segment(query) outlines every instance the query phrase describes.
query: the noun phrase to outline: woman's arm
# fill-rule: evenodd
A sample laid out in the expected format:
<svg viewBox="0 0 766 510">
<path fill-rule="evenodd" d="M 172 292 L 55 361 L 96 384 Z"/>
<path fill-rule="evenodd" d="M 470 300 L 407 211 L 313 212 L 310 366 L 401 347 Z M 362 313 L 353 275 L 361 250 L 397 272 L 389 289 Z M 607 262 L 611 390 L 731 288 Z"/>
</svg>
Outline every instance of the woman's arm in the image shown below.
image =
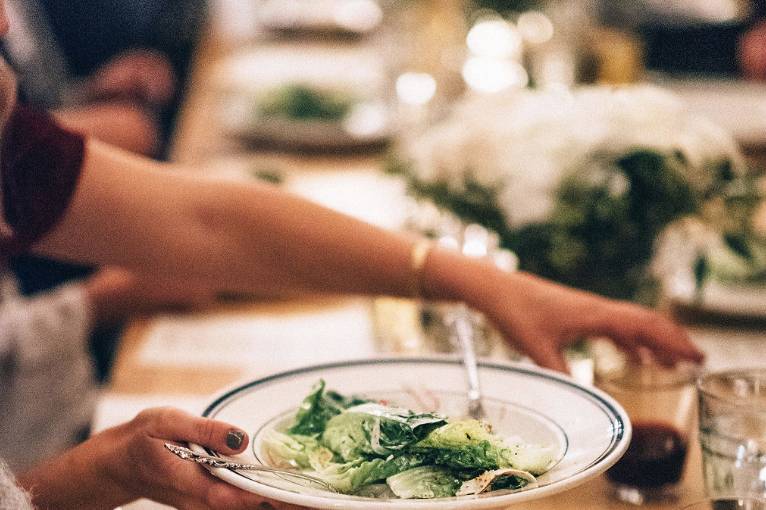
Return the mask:
<svg viewBox="0 0 766 510">
<path fill-rule="evenodd" d="M 409 255 L 411 240 L 401 235 L 385 231 L 299 198 L 267 185 L 218 182 L 174 171 L 172 166 L 159 164 L 112 148 L 95 141 L 89 141 L 81 180 L 64 218 L 53 231 L 35 246 L 35 250 L 43 254 L 97 263 L 118 265 L 143 274 L 176 275 L 211 284 L 223 289 L 249 291 L 267 288 L 290 291 L 357 292 L 361 293 L 405 295 L 410 287 Z"/>
<path fill-rule="evenodd" d="M 369 225 L 264 184 L 245 184 L 198 179 L 93 141 L 88 143 L 83 176 L 66 215 L 53 232 L 34 246 L 40 253 L 90 262 L 123 266 L 144 274 L 191 279 L 222 290 L 290 293 L 310 291 L 408 296 L 413 289 L 412 238 Z M 560 346 L 587 335 L 606 335 L 631 350 L 643 345 L 655 351 L 661 360 L 670 362 L 683 358 L 699 360 L 701 356 L 678 326 L 657 314 L 631 304 L 617 302 L 557 285 L 523 273 L 507 274 L 489 264 L 436 248 L 427 256 L 419 281 L 424 296 L 436 300 L 462 300 L 488 315 L 508 338 L 545 366 L 564 369 Z"/>
</svg>

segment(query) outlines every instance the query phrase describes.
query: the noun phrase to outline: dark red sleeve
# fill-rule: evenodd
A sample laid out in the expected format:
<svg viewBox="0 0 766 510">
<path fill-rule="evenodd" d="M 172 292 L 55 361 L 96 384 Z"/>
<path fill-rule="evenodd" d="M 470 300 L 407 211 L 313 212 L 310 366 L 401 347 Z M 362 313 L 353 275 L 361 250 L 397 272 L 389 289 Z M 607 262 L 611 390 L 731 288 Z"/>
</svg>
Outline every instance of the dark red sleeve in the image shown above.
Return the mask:
<svg viewBox="0 0 766 510">
<path fill-rule="evenodd" d="M 0 182 L 2 186 L 3 218 L 13 231 L 12 236 L 2 239 L 2 255 L 16 254 L 25 250 L 49 231 L 63 215 L 71 199 L 80 174 L 84 156 L 84 140 L 82 136 L 65 130 L 58 126 L 49 114 L 32 110 L 22 106 L 17 106 L 7 123 L 2 136 L 0 155 Z"/>
</svg>

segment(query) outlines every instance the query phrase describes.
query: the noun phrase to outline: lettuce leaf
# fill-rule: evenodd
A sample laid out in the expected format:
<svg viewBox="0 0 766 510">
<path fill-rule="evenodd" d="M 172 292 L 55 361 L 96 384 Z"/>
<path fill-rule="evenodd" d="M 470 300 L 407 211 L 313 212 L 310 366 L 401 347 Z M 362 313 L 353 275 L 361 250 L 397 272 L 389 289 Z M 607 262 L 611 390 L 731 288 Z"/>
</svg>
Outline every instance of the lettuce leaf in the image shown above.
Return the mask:
<svg viewBox="0 0 766 510">
<path fill-rule="evenodd" d="M 431 413 L 420 414 L 404 409 L 396 408 L 373 403 L 368 403 L 352 407 L 330 419 L 321 437 L 322 442 L 347 462 L 363 456 L 386 456 L 400 451 L 424 438 L 430 431 L 446 423 L 444 417 Z"/>
<path fill-rule="evenodd" d="M 338 491 L 344 493 L 351 493 L 367 485 L 382 481 L 393 475 L 423 464 L 424 458 L 418 455 L 401 455 L 399 456 L 391 456 L 385 459 L 378 458 L 370 460 L 360 459 L 346 463 L 337 463 L 331 464 L 315 473 L 316 476 L 333 486 Z"/>
<path fill-rule="evenodd" d="M 458 469 L 470 469 L 493 470 L 501 468 L 512 468 L 537 474 L 545 472 L 553 462 L 552 454 L 548 448 L 543 448 L 533 445 L 518 444 L 508 445 L 498 436 L 494 435 L 488 425 L 478 420 L 462 420 L 449 423 L 432 431 L 423 439 L 410 448 L 411 452 L 425 455 L 431 463 Z"/>
<path fill-rule="evenodd" d="M 455 495 L 463 482 L 448 469 L 434 466 L 421 466 L 387 477 L 386 482 L 394 494 L 399 497 L 405 499 L 417 498 L 422 499 L 427 498 L 450 497 Z"/>
<path fill-rule="evenodd" d="M 334 460 L 334 455 L 332 451 L 321 445 L 317 439 L 313 437 L 294 434 L 290 435 L 271 430 L 264 437 L 264 447 L 275 463 L 306 469 L 322 469 Z"/>
<path fill-rule="evenodd" d="M 368 400 L 355 397 L 346 397 L 334 391 L 325 391 L 325 380 L 319 380 L 302 402 L 297 412 L 293 423 L 287 431 L 291 434 L 295 434 L 312 436 L 319 435 L 324 431 L 326 423 L 334 416 L 339 414 L 346 408 L 368 402 Z"/>
</svg>

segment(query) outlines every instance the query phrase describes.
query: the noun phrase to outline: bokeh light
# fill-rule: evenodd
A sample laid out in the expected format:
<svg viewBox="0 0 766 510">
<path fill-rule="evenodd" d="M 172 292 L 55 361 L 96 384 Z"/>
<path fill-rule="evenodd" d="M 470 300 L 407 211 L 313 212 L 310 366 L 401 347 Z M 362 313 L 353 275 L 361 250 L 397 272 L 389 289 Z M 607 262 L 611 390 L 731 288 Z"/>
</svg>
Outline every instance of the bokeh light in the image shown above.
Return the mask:
<svg viewBox="0 0 766 510">
<path fill-rule="evenodd" d="M 424 73 L 408 72 L 399 76 L 396 81 L 396 92 L 399 99 L 402 103 L 413 105 L 423 105 L 428 103 L 434 96 L 437 88 L 437 84 L 434 78 L 430 74 Z"/>
<path fill-rule="evenodd" d="M 486 57 L 471 57 L 464 63 L 462 74 L 465 81 L 471 89 L 478 92 L 493 93 L 512 88 L 523 88 L 529 83 L 529 76 L 522 65 L 515 61 Z"/>
<path fill-rule="evenodd" d="M 479 20 L 470 30 L 467 35 L 466 42 L 468 47 L 473 54 L 479 56 L 503 58 L 518 58 L 522 50 L 522 40 L 520 35 L 513 24 L 499 18 L 497 19 L 489 19 Z"/>
</svg>

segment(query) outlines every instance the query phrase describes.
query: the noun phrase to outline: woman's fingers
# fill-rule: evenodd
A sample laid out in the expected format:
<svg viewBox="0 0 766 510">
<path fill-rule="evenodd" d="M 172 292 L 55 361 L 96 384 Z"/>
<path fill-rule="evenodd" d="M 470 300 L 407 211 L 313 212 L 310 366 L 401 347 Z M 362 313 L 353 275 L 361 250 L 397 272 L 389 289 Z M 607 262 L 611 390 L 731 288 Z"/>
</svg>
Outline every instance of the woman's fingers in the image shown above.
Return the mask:
<svg viewBox="0 0 766 510">
<path fill-rule="evenodd" d="M 512 341 L 540 366 L 566 372 L 567 366 L 561 351 L 562 347 L 580 338 L 597 337 L 608 337 L 632 358 L 639 358 L 641 349 L 649 350 L 658 362 L 669 366 L 681 361 L 703 362 L 705 356 L 692 342 L 684 329 L 659 313 L 631 303 L 610 301 L 602 299 L 590 300 L 584 295 L 567 296 L 570 304 L 544 321 L 530 312 L 525 319 L 511 324 L 498 323 L 508 339 Z"/>
<path fill-rule="evenodd" d="M 560 348 L 560 344 L 540 330 L 530 328 L 522 331 L 508 332 L 505 337 L 508 338 L 537 364 L 542 367 L 560 371 L 565 373 L 568 371 L 567 366 Z"/>
<path fill-rule="evenodd" d="M 136 419 L 143 422 L 149 435 L 159 439 L 188 442 L 211 448 L 225 454 L 233 454 L 241 452 L 248 445 L 248 437 L 246 432 L 232 425 L 207 418 L 197 417 L 173 408 L 162 408 L 150 410 L 140 414 Z"/>
<path fill-rule="evenodd" d="M 662 317 L 658 317 L 653 326 L 639 335 L 638 343 L 650 349 L 655 356 L 661 363 L 669 365 L 679 361 L 691 361 L 697 363 L 704 361 L 704 354 L 693 344 L 685 330 L 679 326 Z"/>
<path fill-rule="evenodd" d="M 704 355 L 692 342 L 684 329 L 667 318 L 657 313 L 633 304 L 620 303 L 598 315 L 584 334 L 598 334 L 607 336 L 623 347 L 632 350 L 641 347 L 649 349 L 657 360 L 664 364 L 672 364 L 684 360 L 699 363 L 704 360 Z"/>
</svg>

